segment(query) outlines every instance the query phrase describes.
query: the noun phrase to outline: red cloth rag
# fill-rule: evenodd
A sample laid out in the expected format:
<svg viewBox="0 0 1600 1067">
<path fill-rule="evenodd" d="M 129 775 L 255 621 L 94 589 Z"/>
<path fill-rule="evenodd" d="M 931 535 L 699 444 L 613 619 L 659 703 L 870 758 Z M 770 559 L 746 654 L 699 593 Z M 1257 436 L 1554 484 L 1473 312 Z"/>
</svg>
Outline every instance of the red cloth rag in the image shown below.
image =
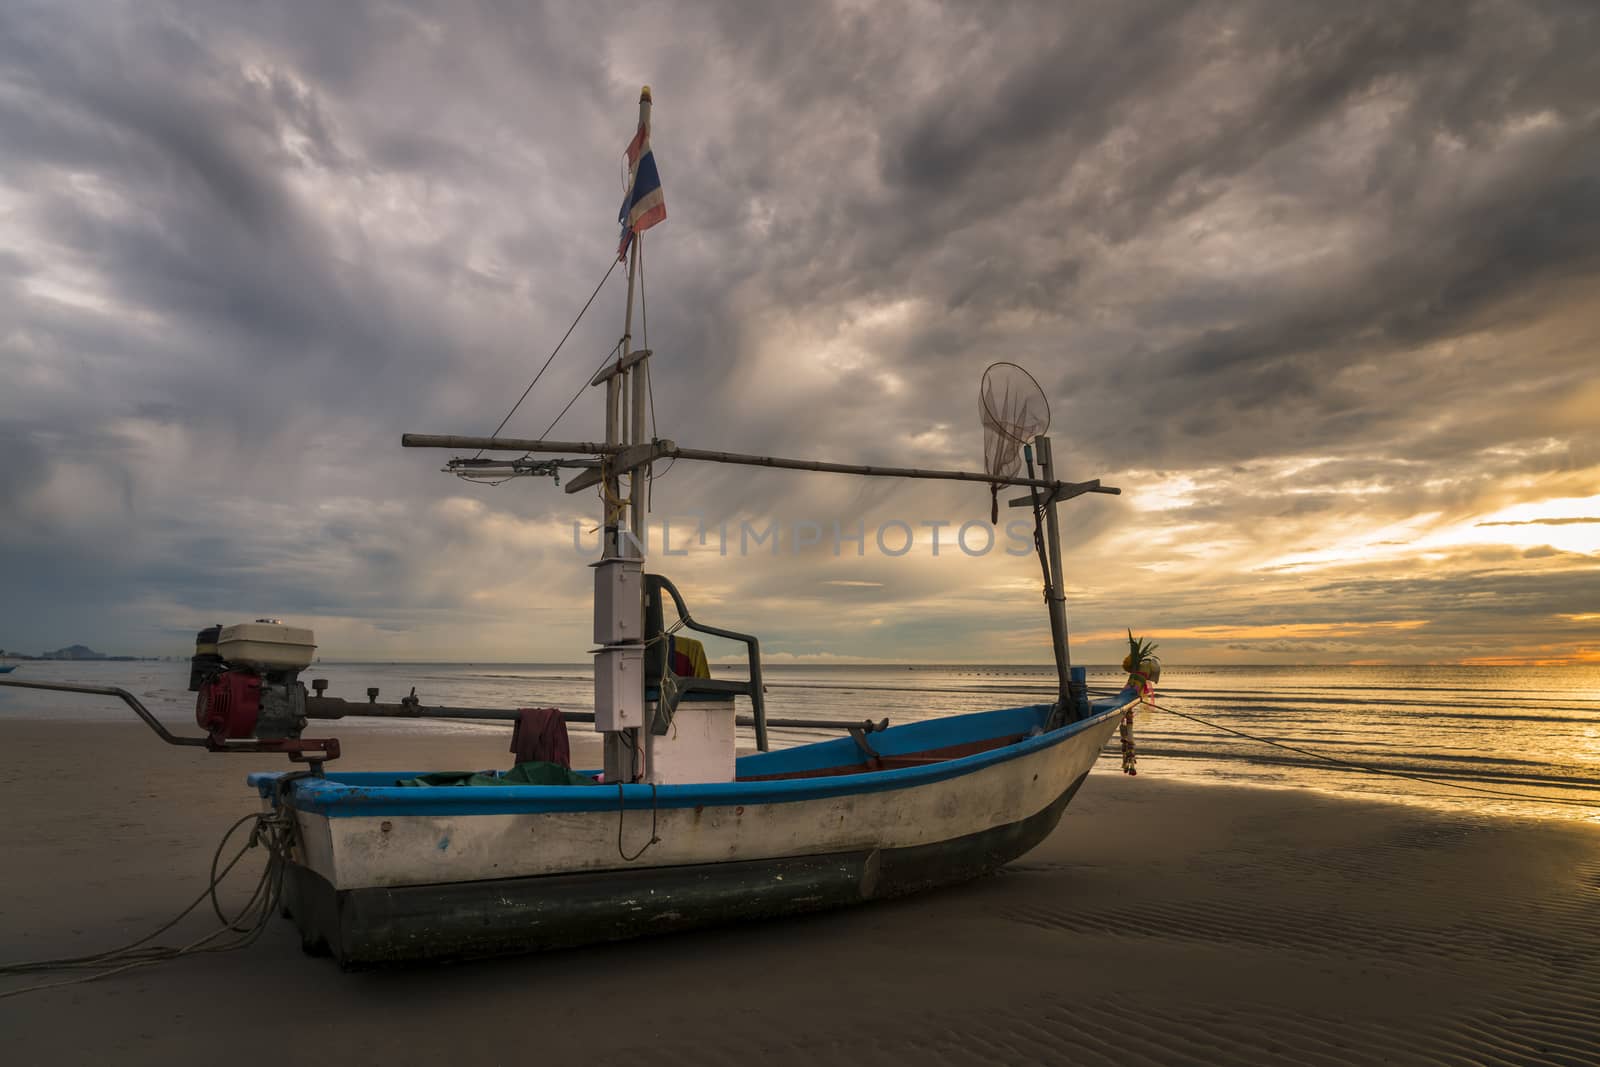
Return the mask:
<svg viewBox="0 0 1600 1067">
<path fill-rule="evenodd" d="M 517 763 L 535 761 L 556 763 L 570 771 L 570 745 L 565 721 L 558 708 L 524 708 L 519 710 L 511 741 L 510 751 L 515 754 Z"/>
</svg>

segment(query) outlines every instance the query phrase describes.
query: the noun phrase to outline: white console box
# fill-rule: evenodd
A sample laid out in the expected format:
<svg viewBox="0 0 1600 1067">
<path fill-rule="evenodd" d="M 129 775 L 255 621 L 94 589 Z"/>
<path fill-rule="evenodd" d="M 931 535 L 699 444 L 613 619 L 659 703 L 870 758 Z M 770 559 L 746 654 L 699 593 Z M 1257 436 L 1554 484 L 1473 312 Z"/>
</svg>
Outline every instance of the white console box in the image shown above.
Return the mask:
<svg viewBox="0 0 1600 1067">
<path fill-rule="evenodd" d="M 731 697 L 725 700 L 684 702 L 679 704 L 667 733 L 659 736 L 651 734 L 648 739 L 649 749 L 647 761 L 650 781 L 659 785 L 722 782 L 732 782 L 736 776 L 736 744 L 734 703 Z"/>
<path fill-rule="evenodd" d="M 636 728 L 644 725 L 643 672 L 643 645 L 601 649 L 594 657 L 595 707 L 595 730 L 602 732 Z"/>
<path fill-rule="evenodd" d="M 617 558 L 602 560 L 594 564 L 594 642 L 598 645 L 611 645 L 643 640 L 642 560 Z"/>
</svg>

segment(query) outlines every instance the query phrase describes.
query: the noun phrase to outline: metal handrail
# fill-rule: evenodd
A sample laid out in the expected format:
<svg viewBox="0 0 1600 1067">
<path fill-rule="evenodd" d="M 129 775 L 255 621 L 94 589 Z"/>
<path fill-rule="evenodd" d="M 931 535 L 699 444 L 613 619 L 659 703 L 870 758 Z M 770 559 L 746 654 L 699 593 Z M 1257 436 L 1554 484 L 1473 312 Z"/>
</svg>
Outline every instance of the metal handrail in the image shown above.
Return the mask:
<svg viewBox="0 0 1600 1067">
<path fill-rule="evenodd" d="M 748 688 L 740 690 L 751 698 L 757 747 L 759 751 L 769 751 L 768 725 L 764 697 L 764 686 L 761 668 L 759 639 L 753 635 L 699 623 L 694 621 L 681 594 L 670 580 L 660 575 L 652 574 L 647 576 L 647 580 L 657 584 L 671 596 L 683 627 L 697 632 L 739 641 L 746 645 L 750 674 Z M 668 722 L 676 704 L 676 696 L 695 691 L 729 691 L 724 685 L 697 687 L 695 683 L 704 680 L 686 678 L 673 681 L 676 693 L 672 701 L 674 707 L 666 709 Z M 661 696 L 666 697 L 665 685 Z M 659 703 L 666 704 L 668 700 L 664 699 Z"/>
</svg>

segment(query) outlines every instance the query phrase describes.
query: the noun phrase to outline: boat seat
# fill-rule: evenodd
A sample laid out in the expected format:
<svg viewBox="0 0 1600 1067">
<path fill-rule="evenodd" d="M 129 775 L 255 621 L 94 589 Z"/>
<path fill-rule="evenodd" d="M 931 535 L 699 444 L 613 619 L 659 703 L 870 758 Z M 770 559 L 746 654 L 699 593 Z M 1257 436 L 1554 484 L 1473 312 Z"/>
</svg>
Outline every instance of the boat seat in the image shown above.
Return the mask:
<svg viewBox="0 0 1600 1067">
<path fill-rule="evenodd" d="M 646 698 L 656 703 L 649 729 L 656 735 L 666 734 L 680 703 L 693 700 L 730 702 L 733 696 L 744 695 L 750 698 L 754 715 L 757 747 L 764 752 L 768 747 L 763 684 L 761 680 L 759 642 L 754 636 L 698 623 L 693 619 L 676 587 L 664 576 L 646 573 L 644 577 L 644 631 L 646 646 L 644 669 Z M 664 597 L 670 597 L 676 608 L 680 624 L 684 629 L 740 641 L 746 645 L 750 672 L 749 680 L 679 676 L 670 670 L 670 651 L 664 621 Z"/>
</svg>

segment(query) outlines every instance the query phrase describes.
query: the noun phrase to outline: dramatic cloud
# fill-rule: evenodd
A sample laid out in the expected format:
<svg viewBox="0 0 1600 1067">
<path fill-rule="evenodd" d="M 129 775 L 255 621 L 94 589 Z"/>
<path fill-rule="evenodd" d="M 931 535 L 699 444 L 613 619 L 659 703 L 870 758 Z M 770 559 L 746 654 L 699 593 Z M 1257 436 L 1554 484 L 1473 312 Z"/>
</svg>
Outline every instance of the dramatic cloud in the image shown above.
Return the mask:
<svg viewBox="0 0 1600 1067">
<path fill-rule="evenodd" d="M 7 4 L 0 20 L 0 646 L 34 650 L 82 641 L 113 651 L 175 653 L 200 624 L 268 613 L 314 624 L 328 656 L 572 660 L 587 646 L 587 546 L 599 501 L 531 479 L 491 489 L 438 473 L 443 454 L 400 450 L 401 431 L 489 433 L 532 376 L 610 263 L 622 150 L 641 82 L 651 83 L 669 221 L 648 235 L 645 281 L 659 435 L 701 447 L 972 469 L 982 462 L 976 382 L 996 358 L 1028 365 L 1046 389 L 1065 473 L 1123 487 L 1065 508 L 1075 654 L 1110 661 L 1124 627 L 1155 633 L 1172 661 L 1600 660 L 1600 407 L 1594 291 L 1600 276 L 1600 21 L 1588 3 L 1048 3 L 989 6 L 833 3 L 769 5 Z M 963 524 L 989 514 L 982 487 L 864 481 L 678 463 L 656 480 L 654 560 L 706 619 L 759 632 L 774 656 L 1041 662 L 1049 658 L 1036 559 Z M 535 437 L 551 426 L 621 334 L 619 271 L 505 432 Z M 554 424 L 565 438 L 603 434 L 592 391 Z"/>
</svg>

